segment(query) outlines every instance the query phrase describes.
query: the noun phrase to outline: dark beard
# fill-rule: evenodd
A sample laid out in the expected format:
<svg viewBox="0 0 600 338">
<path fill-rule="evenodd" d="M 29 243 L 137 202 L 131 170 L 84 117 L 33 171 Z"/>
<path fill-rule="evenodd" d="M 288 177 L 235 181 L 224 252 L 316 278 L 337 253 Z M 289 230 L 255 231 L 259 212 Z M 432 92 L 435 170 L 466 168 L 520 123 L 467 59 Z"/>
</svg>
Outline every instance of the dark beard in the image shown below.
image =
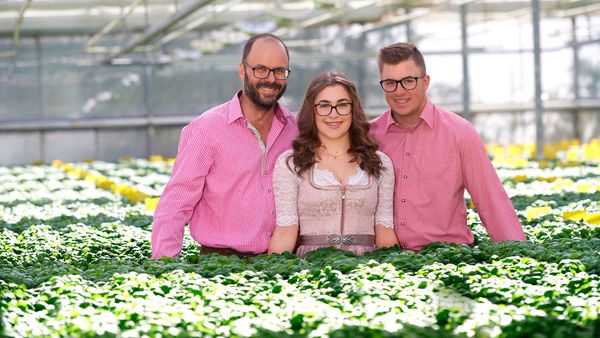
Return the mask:
<svg viewBox="0 0 600 338">
<path fill-rule="evenodd" d="M 268 110 L 274 107 L 277 102 L 286 91 L 287 85 L 282 86 L 276 83 L 257 83 L 255 87 L 248 81 L 248 77 L 244 77 L 244 91 L 249 99 L 253 103 L 257 106 Z M 266 101 L 262 100 L 257 90 L 262 87 L 271 88 L 281 91 L 277 95 L 275 99 L 271 101 Z"/>
</svg>

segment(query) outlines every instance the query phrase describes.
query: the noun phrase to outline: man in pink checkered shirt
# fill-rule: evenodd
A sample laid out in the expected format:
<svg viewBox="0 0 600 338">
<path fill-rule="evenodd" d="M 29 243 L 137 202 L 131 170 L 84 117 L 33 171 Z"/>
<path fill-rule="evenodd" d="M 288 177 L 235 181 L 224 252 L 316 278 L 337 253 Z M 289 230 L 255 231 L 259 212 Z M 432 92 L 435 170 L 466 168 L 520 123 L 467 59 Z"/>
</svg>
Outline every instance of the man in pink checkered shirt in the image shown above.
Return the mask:
<svg viewBox="0 0 600 338">
<path fill-rule="evenodd" d="M 467 120 L 432 103 L 426 95 L 430 80 L 422 54 L 413 44 L 397 43 L 380 49 L 378 60 L 381 78 L 380 83 L 390 109 L 372 121 L 370 135 L 380 144 L 380 149 L 392 159 L 395 173 L 394 212 L 395 233 L 402 248 L 417 251 L 431 242 L 473 243 L 474 237 L 467 224 L 467 216 L 464 192 L 468 191 L 487 231 L 493 241 L 525 240 L 524 232 L 514 209 L 486 153 L 482 142 L 476 130 Z"/>
<path fill-rule="evenodd" d="M 289 74 L 289 53 L 285 44 L 277 37 L 271 34 L 259 34 L 249 39 L 244 48 L 238 74 L 244 87 L 229 101 L 206 111 L 183 128 L 172 175 L 163 192 L 154 215 L 152 234 L 152 258 L 175 257 L 181 253 L 185 224 L 189 223 L 191 236 L 202 246 L 201 253 L 233 254 L 244 257 L 266 252 L 275 224 L 275 207 L 272 186 L 272 171 L 275 161 L 280 154 L 291 147 L 291 143 L 297 134 L 296 119 L 278 101 L 285 91 Z"/>
</svg>

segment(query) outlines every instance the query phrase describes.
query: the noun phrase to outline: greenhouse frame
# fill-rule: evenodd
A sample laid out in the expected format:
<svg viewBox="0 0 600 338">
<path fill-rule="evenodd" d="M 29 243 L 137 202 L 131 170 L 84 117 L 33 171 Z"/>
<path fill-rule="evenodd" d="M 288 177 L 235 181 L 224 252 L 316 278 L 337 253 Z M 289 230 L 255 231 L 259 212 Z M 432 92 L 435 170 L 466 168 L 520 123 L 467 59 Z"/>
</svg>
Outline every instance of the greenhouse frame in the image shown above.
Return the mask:
<svg viewBox="0 0 600 338">
<path fill-rule="evenodd" d="M 378 49 L 391 42 L 412 41 L 423 51 L 432 80 L 429 95 L 435 103 L 448 108 L 472 121 L 487 143 L 536 143 L 539 157 L 544 144 L 575 138 L 585 142 L 600 134 L 600 62 L 600 5 L 594 0 L 560 1 L 466 1 L 326 0 L 322 1 L 170 0 L 55 0 L 0 1 L 0 145 L 1 164 L 22 164 L 37 161 L 98 159 L 115 160 L 123 156 L 146 157 L 153 155 L 174 156 L 181 127 L 207 109 L 229 99 L 240 86 L 235 70 L 240 58 L 241 46 L 254 33 L 271 32 L 281 36 L 290 48 L 292 73 L 283 103 L 296 112 L 306 84 L 317 72 L 334 69 L 346 73 L 357 85 L 369 116 L 377 116 L 386 109 L 380 89 L 375 57 Z"/>
</svg>

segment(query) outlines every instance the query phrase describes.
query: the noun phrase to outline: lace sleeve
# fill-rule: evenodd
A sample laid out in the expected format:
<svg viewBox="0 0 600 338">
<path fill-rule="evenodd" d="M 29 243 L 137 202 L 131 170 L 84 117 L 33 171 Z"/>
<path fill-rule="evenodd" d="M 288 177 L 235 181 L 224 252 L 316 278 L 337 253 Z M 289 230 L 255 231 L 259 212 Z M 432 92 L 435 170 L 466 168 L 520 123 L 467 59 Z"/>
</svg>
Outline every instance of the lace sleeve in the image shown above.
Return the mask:
<svg viewBox="0 0 600 338">
<path fill-rule="evenodd" d="M 384 170 L 382 172 L 379 179 L 378 204 L 375 216 L 376 224 L 380 224 L 387 228 L 394 228 L 393 217 L 393 206 L 394 184 L 395 181 L 394 176 L 394 170 L 391 159 L 388 156 L 381 152 L 377 152 L 381 159 Z"/>
<path fill-rule="evenodd" d="M 273 185 L 276 209 L 276 224 L 279 226 L 289 226 L 298 224 L 297 205 L 298 181 L 296 174 L 287 167 L 286 160 L 293 152 L 289 150 L 280 155 L 276 162 L 273 175 Z"/>
</svg>

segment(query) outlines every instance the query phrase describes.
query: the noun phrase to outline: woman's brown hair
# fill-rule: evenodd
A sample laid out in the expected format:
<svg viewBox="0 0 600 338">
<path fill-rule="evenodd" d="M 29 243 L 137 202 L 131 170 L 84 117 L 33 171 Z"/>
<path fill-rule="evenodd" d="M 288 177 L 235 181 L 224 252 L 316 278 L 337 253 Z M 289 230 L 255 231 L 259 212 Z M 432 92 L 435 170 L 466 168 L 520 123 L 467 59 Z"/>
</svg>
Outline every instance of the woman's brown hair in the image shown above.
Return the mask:
<svg viewBox="0 0 600 338">
<path fill-rule="evenodd" d="M 352 105 L 352 122 L 349 130 L 350 144 L 349 154 L 353 157 L 353 162 L 358 162 L 361 168 L 370 175 L 379 178 L 382 168 L 381 160 L 376 153 L 378 146 L 368 135 L 370 126 L 360 101 L 355 85 L 344 74 L 337 72 L 324 72 L 317 75 L 308 86 L 298 117 L 299 136 L 292 142 L 293 154 L 286 160 L 292 160 L 295 167 L 296 174 L 300 176 L 313 166 L 316 162 L 318 149 L 321 145 L 315 121 L 314 101 L 319 93 L 327 87 L 341 85 L 348 91 Z"/>
</svg>

